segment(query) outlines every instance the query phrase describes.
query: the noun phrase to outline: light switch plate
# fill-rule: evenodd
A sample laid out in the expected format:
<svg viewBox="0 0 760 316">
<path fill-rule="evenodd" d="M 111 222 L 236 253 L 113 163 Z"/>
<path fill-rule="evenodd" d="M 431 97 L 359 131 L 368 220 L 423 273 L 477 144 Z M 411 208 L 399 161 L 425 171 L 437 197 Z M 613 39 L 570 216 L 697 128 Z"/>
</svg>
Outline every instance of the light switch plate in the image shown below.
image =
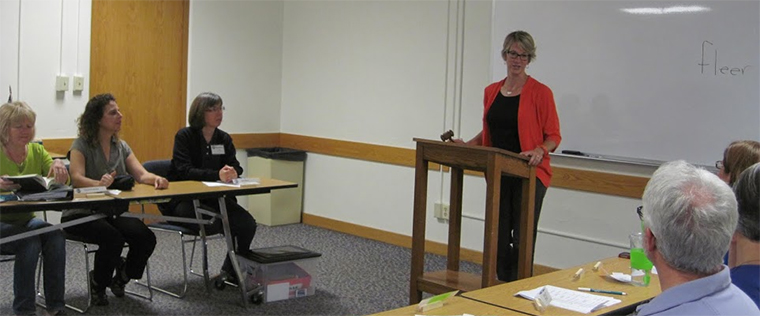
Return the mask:
<svg viewBox="0 0 760 316">
<path fill-rule="evenodd" d="M 64 75 L 60 75 L 56 77 L 56 91 L 67 91 L 69 87 L 69 77 Z"/>
<path fill-rule="evenodd" d="M 74 76 L 73 79 L 73 91 L 82 91 L 84 88 L 84 78 L 81 76 Z"/>
</svg>

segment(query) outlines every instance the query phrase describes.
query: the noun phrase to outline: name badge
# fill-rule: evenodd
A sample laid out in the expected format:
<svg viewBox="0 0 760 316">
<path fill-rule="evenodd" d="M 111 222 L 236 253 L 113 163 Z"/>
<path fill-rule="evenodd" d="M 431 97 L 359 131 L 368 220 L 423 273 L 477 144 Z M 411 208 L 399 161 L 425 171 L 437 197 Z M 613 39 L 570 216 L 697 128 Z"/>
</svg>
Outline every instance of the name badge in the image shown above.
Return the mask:
<svg viewBox="0 0 760 316">
<path fill-rule="evenodd" d="M 211 145 L 211 151 L 212 155 L 221 155 L 225 154 L 224 146 L 222 145 Z"/>
</svg>

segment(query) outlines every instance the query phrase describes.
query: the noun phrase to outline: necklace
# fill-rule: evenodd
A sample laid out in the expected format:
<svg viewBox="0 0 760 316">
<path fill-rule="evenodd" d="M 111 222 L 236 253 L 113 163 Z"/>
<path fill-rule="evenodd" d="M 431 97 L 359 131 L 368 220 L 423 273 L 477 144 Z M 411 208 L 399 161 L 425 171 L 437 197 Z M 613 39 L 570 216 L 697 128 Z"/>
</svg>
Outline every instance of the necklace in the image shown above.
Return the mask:
<svg viewBox="0 0 760 316">
<path fill-rule="evenodd" d="M 522 85 L 523 84 L 518 83 L 509 88 L 507 83 L 505 82 L 504 86 L 504 90 L 507 96 L 512 95 L 512 93 L 517 91 L 517 90 L 521 89 Z M 517 80 L 519 80 L 518 78 Z"/>
</svg>

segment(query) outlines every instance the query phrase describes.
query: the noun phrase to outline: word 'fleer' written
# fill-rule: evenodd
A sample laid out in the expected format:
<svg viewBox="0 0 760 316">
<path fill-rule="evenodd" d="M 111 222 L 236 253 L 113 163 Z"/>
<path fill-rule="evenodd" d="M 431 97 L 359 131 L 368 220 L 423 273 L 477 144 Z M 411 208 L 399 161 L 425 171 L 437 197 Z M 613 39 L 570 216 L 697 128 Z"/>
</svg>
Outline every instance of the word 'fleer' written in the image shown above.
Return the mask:
<svg viewBox="0 0 760 316">
<path fill-rule="evenodd" d="M 705 51 L 707 46 L 708 49 L 715 45 L 711 42 L 706 40 L 702 42 L 702 51 L 701 62 L 697 64 L 701 67 L 701 73 L 705 74 L 706 67 L 709 75 L 709 68 L 713 68 L 713 74 L 717 76 L 718 75 L 724 75 L 739 76 L 744 75 L 748 68 L 752 68 L 752 65 L 746 65 L 742 67 L 732 67 L 725 65 L 718 66 L 718 49 L 714 49 L 713 52 L 713 62 L 714 63 L 710 64 L 708 59 L 706 62 L 706 56 Z"/>
</svg>

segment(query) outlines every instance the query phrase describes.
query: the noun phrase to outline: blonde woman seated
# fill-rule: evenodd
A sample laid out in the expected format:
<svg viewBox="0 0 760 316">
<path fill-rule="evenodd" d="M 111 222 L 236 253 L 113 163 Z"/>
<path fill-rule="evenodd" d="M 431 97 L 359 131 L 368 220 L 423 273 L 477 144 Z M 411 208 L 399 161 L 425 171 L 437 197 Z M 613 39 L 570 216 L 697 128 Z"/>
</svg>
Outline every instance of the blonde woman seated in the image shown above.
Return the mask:
<svg viewBox="0 0 760 316">
<path fill-rule="evenodd" d="M 14 292 L 13 311 L 15 315 L 36 315 L 35 271 L 41 253 L 44 276 L 44 290 L 47 312 L 52 315 L 65 315 L 64 304 L 65 263 L 66 259 L 64 234 L 59 230 L 49 232 L 0 245 L 2 253 L 15 255 L 13 287 Z M 28 174 L 35 174 L 54 178 L 57 183 L 68 183 L 68 173 L 62 161 L 53 159 L 41 144 L 34 143 L 36 114 L 25 102 L 13 102 L 0 105 L 0 175 L 4 177 Z M 0 214 L 0 236 L 5 237 L 53 225 L 35 217 L 34 213 Z M 10 191 L 18 188 L 13 183 L 0 178 L 0 191 Z"/>
</svg>

